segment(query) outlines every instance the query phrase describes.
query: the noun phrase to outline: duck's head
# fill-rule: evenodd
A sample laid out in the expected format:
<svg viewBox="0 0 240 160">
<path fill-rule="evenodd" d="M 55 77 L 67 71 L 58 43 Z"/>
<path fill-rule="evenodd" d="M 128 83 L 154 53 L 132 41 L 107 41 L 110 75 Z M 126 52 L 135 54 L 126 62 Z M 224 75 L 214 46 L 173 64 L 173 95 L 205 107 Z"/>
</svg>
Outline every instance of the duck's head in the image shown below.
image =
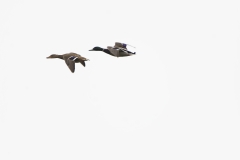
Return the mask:
<svg viewBox="0 0 240 160">
<path fill-rule="evenodd" d="M 88 51 L 103 51 L 104 49 L 100 47 L 95 47 L 92 49 Z"/>
<path fill-rule="evenodd" d="M 48 57 L 46 58 L 57 58 L 59 56 L 55 54 L 53 54 Z"/>
<path fill-rule="evenodd" d="M 56 58 L 63 59 L 63 55 L 52 54 L 52 56 L 51 54 L 48 58 L 47 56 L 48 60 L 50 58 Z"/>
</svg>

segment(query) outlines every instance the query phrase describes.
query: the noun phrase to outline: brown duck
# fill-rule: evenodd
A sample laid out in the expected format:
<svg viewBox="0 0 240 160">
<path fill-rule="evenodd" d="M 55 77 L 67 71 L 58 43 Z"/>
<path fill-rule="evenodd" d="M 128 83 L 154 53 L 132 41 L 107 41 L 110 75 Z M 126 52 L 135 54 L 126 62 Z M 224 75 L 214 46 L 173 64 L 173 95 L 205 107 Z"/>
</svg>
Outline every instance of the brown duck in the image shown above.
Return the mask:
<svg viewBox="0 0 240 160">
<path fill-rule="evenodd" d="M 72 53 L 69 53 L 61 55 L 53 54 L 46 58 L 57 58 L 65 60 L 65 61 L 67 65 L 71 71 L 73 74 L 75 70 L 75 63 L 81 63 L 85 68 L 85 61 L 89 61 L 90 60 L 86 58 L 81 56 L 81 55 L 71 52 Z"/>
</svg>

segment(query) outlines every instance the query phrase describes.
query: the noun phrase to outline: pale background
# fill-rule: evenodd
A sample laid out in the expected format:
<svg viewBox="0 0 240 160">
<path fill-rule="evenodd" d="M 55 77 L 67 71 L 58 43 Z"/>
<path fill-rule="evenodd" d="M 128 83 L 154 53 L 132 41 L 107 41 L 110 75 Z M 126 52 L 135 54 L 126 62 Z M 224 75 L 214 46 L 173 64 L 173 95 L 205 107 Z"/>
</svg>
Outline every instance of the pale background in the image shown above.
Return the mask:
<svg viewBox="0 0 240 160">
<path fill-rule="evenodd" d="M 215 159 L 240 160 L 240 55 L 240 0 L 206 0 L 196 1 L 184 0 L 180 1 L 176 0 L 162 1 L 158 0 L 136 1 L 125 0 L 117 1 L 109 0 L 63 1 L 1 0 L 0 5 L 0 155 L 0 160 L 99 160 L 161 160 L 211 160 Z M 124 42 L 136 46 L 137 55 L 132 57 L 116 58 L 101 52 L 88 52 L 95 46 L 105 47 L 114 45 L 114 42 Z M 45 58 L 51 54 L 63 54 L 71 51 L 76 52 L 85 57 L 90 59 L 85 68 L 77 63 L 74 75 L 70 71 L 63 60 Z"/>
</svg>

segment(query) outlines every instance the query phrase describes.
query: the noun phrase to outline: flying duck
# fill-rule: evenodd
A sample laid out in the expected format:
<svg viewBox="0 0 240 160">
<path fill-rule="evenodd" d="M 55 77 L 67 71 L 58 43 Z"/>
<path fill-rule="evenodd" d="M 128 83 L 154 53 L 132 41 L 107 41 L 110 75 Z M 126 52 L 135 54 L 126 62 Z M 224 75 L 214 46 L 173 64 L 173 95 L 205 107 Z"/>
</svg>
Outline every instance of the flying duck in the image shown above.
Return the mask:
<svg viewBox="0 0 240 160">
<path fill-rule="evenodd" d="M 86 58 L 81 56 L 81 55 L 71 52 L 66 54 L 61 55 L 53 54 L 46 58 L 57 58 L 65 60 L 65 61 L 67 65 L 71 71 L 73 74 L 75 70 L 75 63 L 81 63 L 85 68 L 85 61 L 89 61 L 90 60 Z"/>
<path fill-rule="evenodd" d="M 102 48 L 97 46 L 90 50 L 88 51 L 102 51 L 112 56 L 119 57 L 131 56 L 136 54 L 134 51 L 134 53 L 130 51 L 128 51 L 126 47 L 128 45 L 123 43 L 117 42 L 116 42 L 114 47 L 108 46 L 107 49 Z"/>
</svg>

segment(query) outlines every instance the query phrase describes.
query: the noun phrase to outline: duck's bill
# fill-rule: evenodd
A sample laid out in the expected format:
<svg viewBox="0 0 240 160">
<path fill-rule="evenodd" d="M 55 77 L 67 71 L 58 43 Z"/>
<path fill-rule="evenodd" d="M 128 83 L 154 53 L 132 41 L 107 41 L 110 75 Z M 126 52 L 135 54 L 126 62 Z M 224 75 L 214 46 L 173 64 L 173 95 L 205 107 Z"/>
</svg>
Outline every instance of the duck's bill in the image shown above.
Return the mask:
<svg viewBox="0 0 240 160">
<path fill-rule="evenodd" d="M 91 50 L 88 51 L 95 51 L 91 49 Z"/>
</svg>

